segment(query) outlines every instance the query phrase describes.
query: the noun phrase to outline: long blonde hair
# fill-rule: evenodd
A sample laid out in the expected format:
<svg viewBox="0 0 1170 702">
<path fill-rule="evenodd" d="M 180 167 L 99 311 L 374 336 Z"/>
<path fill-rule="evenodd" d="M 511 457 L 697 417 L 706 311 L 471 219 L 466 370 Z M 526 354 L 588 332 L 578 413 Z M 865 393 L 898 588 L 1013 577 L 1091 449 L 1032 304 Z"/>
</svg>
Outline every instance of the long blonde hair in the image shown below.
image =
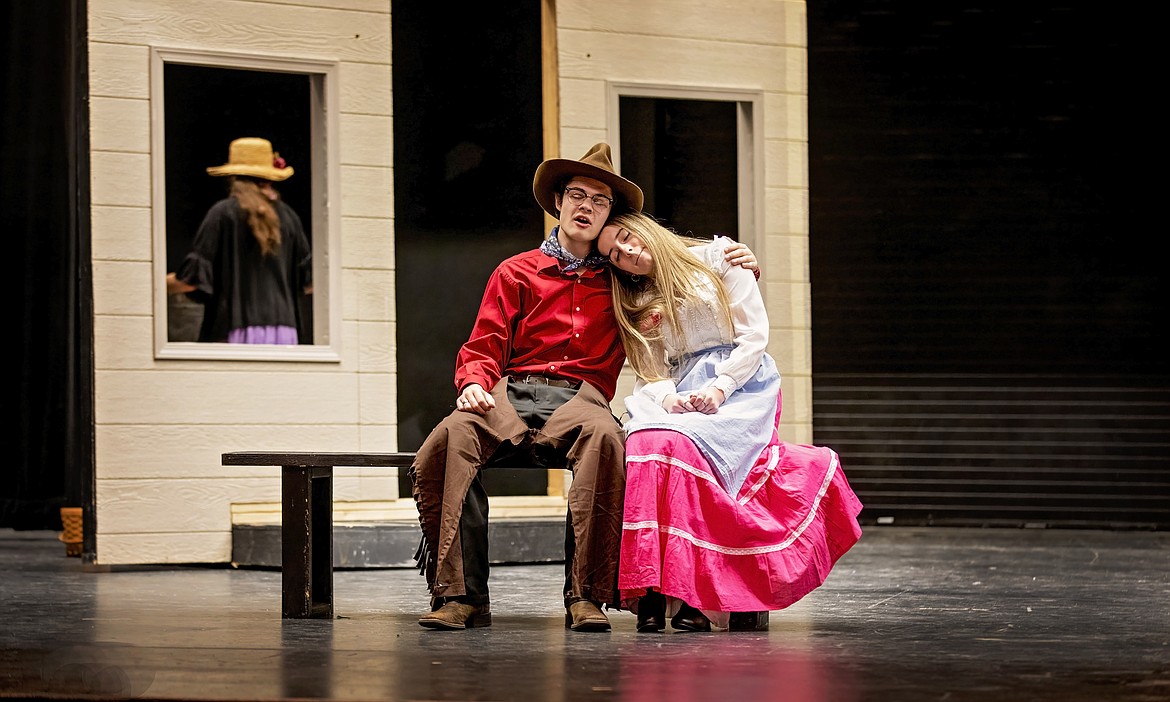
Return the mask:
<svg viewBox="0 0 1170 702">
<path fill-rule="evenodd" d="M 279 217 L 271 200 L 261 189 L 261 184 L 251 178 L 231 177 L 230 193 L 239 203 L 242 210 L 246 213 L 251 230 L 261 249 L 262 255 L 275 255 L 281 244 L 281 229 Z"/>
<path fill-rule="evenodd" d="M 651 217 L 640 212 L 616 216 L 610 223 L 622 227 L 638 237 L 653 259 L 653 273 L 643 276 L 631 276 L 613 267 L 612 299 L 620 337 L 631 365 L 637 375 L 648 382 L 670 378 L 667 359 L 654 352 L 652 343 L 663 339 L 663 326 L 667 324 L 680 336 L 686 333 L 678 318 L 678 310 L 686 304 L 699 301 L 707 282 L 714 289 L 729 328 L 734 329 L 728 294 L 720 276 L 688 249 L 710 241 L 676 233 L 664 227 Z"/>
</svg>

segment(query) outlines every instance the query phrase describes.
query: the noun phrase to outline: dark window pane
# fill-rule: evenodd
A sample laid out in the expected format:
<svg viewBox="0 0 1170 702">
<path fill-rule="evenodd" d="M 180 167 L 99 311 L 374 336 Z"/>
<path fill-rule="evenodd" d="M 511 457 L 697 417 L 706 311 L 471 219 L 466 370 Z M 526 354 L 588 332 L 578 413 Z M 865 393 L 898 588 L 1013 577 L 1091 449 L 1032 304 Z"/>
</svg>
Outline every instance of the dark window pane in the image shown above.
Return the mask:
<svg viewBox="0 0 1170 702">
<path fill-rule="evenodd" d="M 687 100 L 625 96 L 620 99 L 621 174 L 639 184 L 645 195 L 644 210 L 681 232 L 690 231 L 705 238 L 720 234 L 738 239 L 738 209 L 736 103 L 727 101 Z"/>
</svg>

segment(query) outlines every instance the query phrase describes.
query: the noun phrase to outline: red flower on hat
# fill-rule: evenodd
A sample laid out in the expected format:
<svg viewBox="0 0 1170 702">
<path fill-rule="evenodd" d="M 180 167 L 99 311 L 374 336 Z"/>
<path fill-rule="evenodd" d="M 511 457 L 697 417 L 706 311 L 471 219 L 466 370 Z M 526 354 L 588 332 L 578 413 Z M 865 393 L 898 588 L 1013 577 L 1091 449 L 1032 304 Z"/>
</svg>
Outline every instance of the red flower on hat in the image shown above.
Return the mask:
<svg viewBox="0 0 1170 702">
<path fill-rule="evenodd" d="M 284 169 L 286 166 L 286 162 L 278 153 L 274 153 L 273 163 L 273 167 L 279 169 Z"/>
</svg>

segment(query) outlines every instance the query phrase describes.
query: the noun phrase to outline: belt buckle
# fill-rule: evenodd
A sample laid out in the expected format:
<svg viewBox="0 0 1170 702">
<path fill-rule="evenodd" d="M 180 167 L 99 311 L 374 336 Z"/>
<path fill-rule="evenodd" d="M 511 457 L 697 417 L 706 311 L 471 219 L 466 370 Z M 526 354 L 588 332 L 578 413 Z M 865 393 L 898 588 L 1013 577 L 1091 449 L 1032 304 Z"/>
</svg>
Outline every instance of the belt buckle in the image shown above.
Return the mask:
<svg viewBox="0 0 1170 702">
<path fill-rule="evenodd" d="M 542 376 L 529 374 L 524 377 L 524 382 L 528 384 L 539 384 L 548 385 L 550 384 L 548 379 Z"/>
</svg>

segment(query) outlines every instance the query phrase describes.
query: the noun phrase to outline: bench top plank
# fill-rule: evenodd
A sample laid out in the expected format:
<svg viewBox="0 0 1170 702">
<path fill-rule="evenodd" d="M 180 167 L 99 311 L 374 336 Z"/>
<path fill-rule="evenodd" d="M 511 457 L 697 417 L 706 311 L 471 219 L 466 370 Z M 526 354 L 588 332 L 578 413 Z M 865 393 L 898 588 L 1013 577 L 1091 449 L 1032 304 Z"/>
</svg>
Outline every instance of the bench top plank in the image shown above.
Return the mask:
<svg viewBox="0 0 1170 702">
<path fill-rule="evenodd" d="M 250 466 L 345 467 L 410 467 L 416 454 L 411 452 L 304 452 L 282 451 L 240 451 L 222 453 L 222 465 Z"/>
</svg>

